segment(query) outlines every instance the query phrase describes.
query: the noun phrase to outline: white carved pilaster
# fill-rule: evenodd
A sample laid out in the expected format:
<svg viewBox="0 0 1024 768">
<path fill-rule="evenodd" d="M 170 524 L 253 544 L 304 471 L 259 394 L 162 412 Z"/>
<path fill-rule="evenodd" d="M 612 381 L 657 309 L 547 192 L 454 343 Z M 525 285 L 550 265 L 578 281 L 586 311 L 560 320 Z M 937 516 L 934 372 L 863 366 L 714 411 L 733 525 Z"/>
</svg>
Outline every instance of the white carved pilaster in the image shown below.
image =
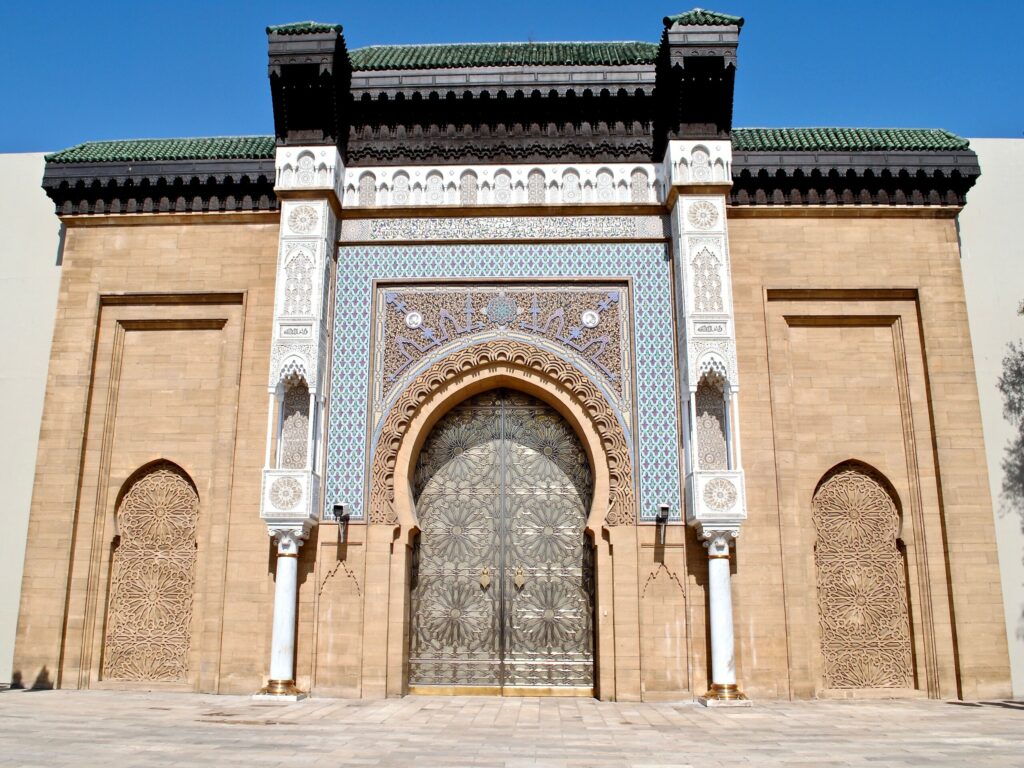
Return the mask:
<svg viewBox="0 0 1024 768">
<path fill-rule="evenodd" d="M 672 239 L 677 260 L 675 272 L 679 337 L 679 363 L 687 397 L 683 421 L 686 426 L 686 521 L 696 528 L 708 549 L 708 592 L 712 657 L 712 686 L 701 703 L 748 703 L 736 685 L 731 592 L 730 547 L 747 515 L 744 477 L 739 442 L 738 394 L 739 384 L 725 195 L 731 182 L 731 146 L 725 141 L 670 141 L 660 173 L 671 185 L 670 201 L 674 201 L 671 217 Z"/>
<path fill-rule="evenodd" d="M 336 147 L 282 147 L 277 150 L 276 165 L 277 179 L 276 192 L 281 201 L 281 211 L 269 375 L 268 440 L 262 483 L 260 513 L 277 545 L 273 636 L 269 683 L 259 696 L 290 700 L 302 695 L 294 686 L 294 638 L 298 548 L 320 517 L 319 448 L 325 399 L 324 378 L 329 341 L 331 266 L 337 231 L 336 210 L 343 185 L 344 167 Z"/>
</svg>

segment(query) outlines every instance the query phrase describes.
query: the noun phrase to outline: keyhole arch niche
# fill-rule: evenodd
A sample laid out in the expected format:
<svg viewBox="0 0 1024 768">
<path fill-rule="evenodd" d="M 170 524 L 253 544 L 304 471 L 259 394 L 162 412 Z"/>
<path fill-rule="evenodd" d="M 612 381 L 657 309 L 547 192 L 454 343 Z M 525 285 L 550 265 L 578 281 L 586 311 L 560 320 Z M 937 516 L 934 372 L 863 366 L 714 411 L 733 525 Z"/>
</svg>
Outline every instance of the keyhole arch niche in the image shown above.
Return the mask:
<svg viewBox="0 0 1024 768">
<path fill-rule="evenodd" d="M 178 464 L 165 459 L 160 459 L 138 468 L 123 484 L 115 508 L 115 519 L 119 539 L 112 552 L 110 584 L 103 647 L 102 676 L 104 680 L 144 683 L 190 684 L 194 671 L 192 661 L 192 630 L 197 562 L 197 532 L 200 508 L 200 498 L 194 481 Z"/>
<path fill-rule="evenodd" d="M 635 477 L 630 445 L 615 409 L 585 374 L 552 353 L 518 340 L 487 341 L 452 353 L 420 374 L 397 399 L 382 423 L 372 459 L 367 541 L 367 581 L 373 578 L 371 563 L 381 558 L 374 549 L 390 549 L 386 576 L 380 563 L 380 576 L 390 581 L 388 606 L 377 600 L 364 603 L 364 690 L 373 695 L 373 681 L 368 679 L 367 667 L 376 663 L 387 669 L 380 695 L 401 695 L 407 692 L 412 554 L 419 528 L 414 491 L 416 461 L 434 426 L 457 405 L 485 391 L 502 388 L 523 393 L 552 407 L 574 430 L 586 454 L 593 476 L 593 495 L 584 531 L 594 547 L 594 622 L 596 626 L 595 693 L 602 698 L 615 699 L 616 645 L 623 663 L 632 663 L 630 649 L 635 648 L 639 656 L 639 632 L 634 622 L 616 620 L 615 601 L 612 584 L 636 583 L 635 561 L 617 564 L 611 553 L 619 542 L 623 550 L 636 549 L 636 498 Z M 381 631 L 387 633 L 387 644 L 380 643 Z M 625 606 L 627 590 L 619 598 Z"/>
<path fill-rule="evenodd" d="M 814 553 L 823 688 L 827 691 L 843 691 L 852 694 L 875 690 L 907 690 L 915 687 L 905 556 L 899 545 L 903 514 L 896 492 L 888 478 L 871 466 L 852 458 L 833 467 L 820 478 L 812 499 L 812 520 L 815 534 Z"/>
</svg>

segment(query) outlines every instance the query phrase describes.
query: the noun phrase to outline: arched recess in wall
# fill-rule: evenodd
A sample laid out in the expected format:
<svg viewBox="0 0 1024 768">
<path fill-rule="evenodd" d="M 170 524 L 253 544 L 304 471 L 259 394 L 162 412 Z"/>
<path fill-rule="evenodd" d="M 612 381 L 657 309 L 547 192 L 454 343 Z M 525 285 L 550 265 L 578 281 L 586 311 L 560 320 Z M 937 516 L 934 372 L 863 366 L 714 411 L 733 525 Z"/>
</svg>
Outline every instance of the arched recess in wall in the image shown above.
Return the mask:
<svg viewBox="0 0 1024 768">
<path fill-rule="evenodd" d="M 816 535 L 814 552 L 821 647 L 825 689 L 905 689 L 913 687 L 913 667 L 903 555 L 896 544 L 900 529 L 900 507 L 890 481 L 870 466 L 853 460 L 841 463 L 827 472 L 820 481 L 813 496 L 813 522 Z"/>
<path fill-rule="evenodd" d="M 194 483 L 185 471 L 170 461 L 160 460 L 141 467 L 122 486 L 116 511 L 119 540 L 112 554 L 111 580 L 104 641 L 103 679 L 125 681 L 187 683 L 189 678 L 189 656 L 196 567 L 196 535 L 199 507 L 199 497 Z"/>
</svg>

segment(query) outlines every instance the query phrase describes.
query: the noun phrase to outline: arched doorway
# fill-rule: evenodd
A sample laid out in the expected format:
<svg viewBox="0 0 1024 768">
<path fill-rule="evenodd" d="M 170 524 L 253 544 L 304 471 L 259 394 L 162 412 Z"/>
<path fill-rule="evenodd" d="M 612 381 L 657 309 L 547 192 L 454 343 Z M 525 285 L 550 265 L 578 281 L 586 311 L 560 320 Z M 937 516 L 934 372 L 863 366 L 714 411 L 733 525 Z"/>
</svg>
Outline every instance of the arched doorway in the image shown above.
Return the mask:
<svg viewBox="0 0 1024 768">
<path fill-rule="evenodd" d="M 592 693 L 594 668 L 592 549 L 584 534 L 593 492 L 593 479 L 586 453 L 571 425 L 550 405 L 520 392 L 496 388 L 457 405 L 434 426 L 420 452 L 412 482 L 420 533 L 414 553 L 411 593 L 410 690 L 427 692 L 452 688 L 497 693 L 539 692 Z"/>
</svg>

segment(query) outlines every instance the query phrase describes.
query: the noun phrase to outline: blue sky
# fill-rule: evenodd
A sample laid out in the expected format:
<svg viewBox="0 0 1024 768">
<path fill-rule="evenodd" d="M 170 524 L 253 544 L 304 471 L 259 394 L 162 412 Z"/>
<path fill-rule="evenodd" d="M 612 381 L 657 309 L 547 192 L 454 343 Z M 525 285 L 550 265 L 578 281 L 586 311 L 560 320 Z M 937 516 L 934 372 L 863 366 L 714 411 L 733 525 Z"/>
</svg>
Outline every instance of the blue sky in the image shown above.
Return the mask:
<svg viewBox="0 0 1024 768">
<path fill-rule="evenodd" d="M 9 0 L 0 4 L 0 29 L 4 29 L 0 81 L 7 100 L 0 126 L 0 152 L 55 150 L 87 140 L 127 138 L 271 133 L 272 115 L 266 72 L 265 25 L 307 19 L 343 23 L 349 47 L 383 43 L 470 42 L 512 40 L 659 40 L 662 16 L 693 8 L 693 1 L 593 0 L 589 2 L 453 0 L 438 2 L 319 0 L 225 2 L 194 0 L 171 2 L 57 2 Z M 1019 57 L 1024 0 L 860 0 L 717 0 L 710 8 L 743 16 L 734 123 L 738 126 L 807 126 L 942 127 L 968 137 L 1024 137 L 1024 70 Z"/>
</svg>

